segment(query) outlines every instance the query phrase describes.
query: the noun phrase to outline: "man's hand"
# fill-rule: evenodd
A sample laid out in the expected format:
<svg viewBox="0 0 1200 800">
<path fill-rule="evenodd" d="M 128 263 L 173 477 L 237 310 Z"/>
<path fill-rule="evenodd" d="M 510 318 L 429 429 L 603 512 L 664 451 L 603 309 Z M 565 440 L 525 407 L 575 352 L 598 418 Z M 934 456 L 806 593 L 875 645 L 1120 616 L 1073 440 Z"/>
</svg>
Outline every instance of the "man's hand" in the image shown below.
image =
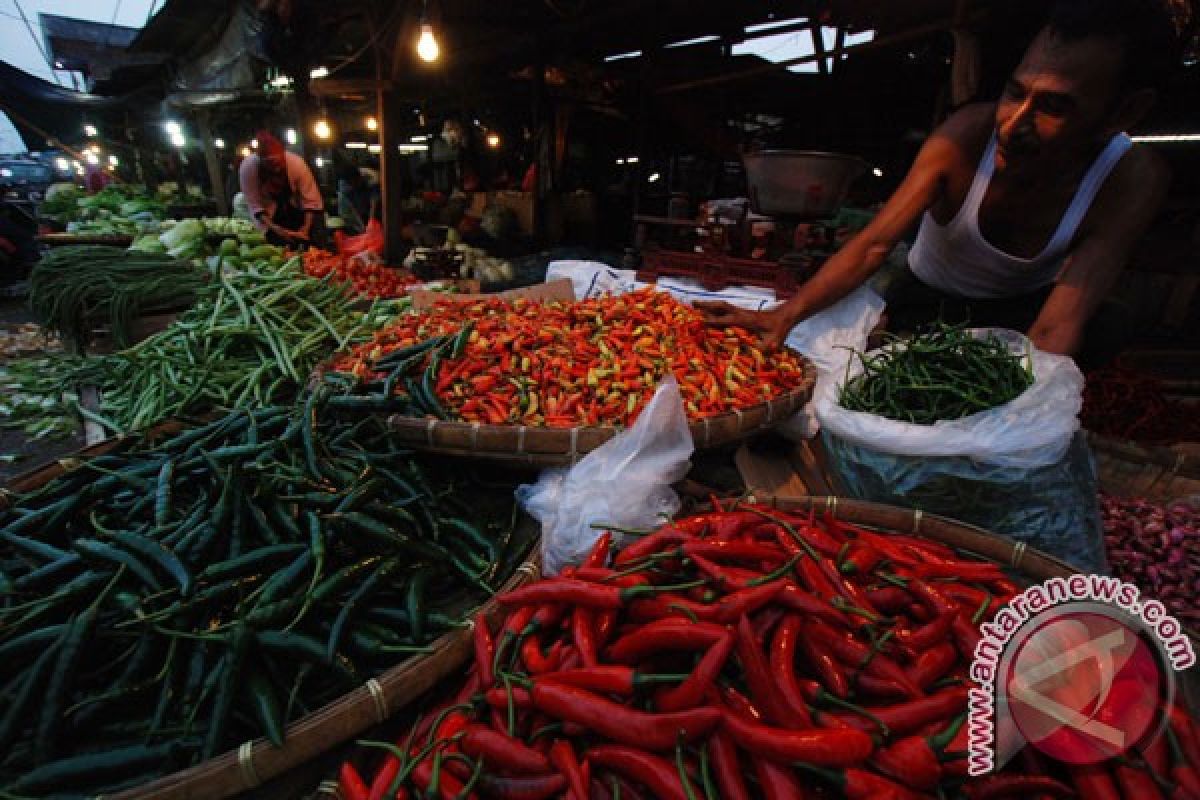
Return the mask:
<svg viewBox="0 0 1200 800">
<path fill-rule="evenodd" d="M 705 314 L 707 323 L 714 327 L 742 327 L 760 334 L 763 343 L 767 348 L 774 349 L 782 347 L 791 327 L 784 316 L 775 309 L 758 312 L 740 308 L 723 301 L 698 301 L 693 305 Z"/>
</svg>

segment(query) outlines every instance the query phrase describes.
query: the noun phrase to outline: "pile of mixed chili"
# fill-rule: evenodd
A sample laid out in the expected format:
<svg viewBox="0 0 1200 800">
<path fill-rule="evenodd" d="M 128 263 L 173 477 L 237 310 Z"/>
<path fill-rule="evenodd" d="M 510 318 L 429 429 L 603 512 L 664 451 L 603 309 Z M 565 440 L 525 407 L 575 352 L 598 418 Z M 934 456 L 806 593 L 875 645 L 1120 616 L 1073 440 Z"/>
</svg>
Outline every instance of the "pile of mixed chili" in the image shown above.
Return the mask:
<svg viewBox="0 0 1200 800">
<path fill-rule="evenodd" d="M 386 299 L 406 296 L 409 287 L 420 283 L 419 279 L 409 271 L 367 261 L 362 259 L 329 252 L 316 248 L 309 248 L 303 255 L 304 270 L 309 276 L 348 285 L 354 294 L 370 298 Z"/>
<path fill-rule="evenodd" d="M 1162 382 L 1152 376 L 1118 365 L 1088 372 L 1084 390 L 1081 422 L 1085 429 L 1106 436 L 1148 444 L 1168 445 L 1180 442 L 1200 442 L 1200 406 L 1186 404 L 1168 395 Z"/>
<path fill-rule="evenodd" d="M 995 564 L 968 559 L 944 545 L 912 536 L 878 533 L 824 517 L 740 504 L 735 507 L 674 521 L 615 553 L 605 532 L 581 566 L 497 597 L 504 612 L 496 626 L 475 620 L 473 665 L 457 693 L 391 741 L 374 741 L 340 769 L 341 796 L 350 800 L 406 798 L 656 798 L 662 800 L 834 797 L 902 799 L 937 796 L 1059 798 L 1167 797 L 1175 787 L 1190 787 L 1200 764 L 1192 721 L 1179 710 L 1167 734 L 1112 768 L 1074 768 L 1026 763 L 987 778 L 966 779 L 968 675 L 980 628 L 1019 588 Z"/>
<path fill-rule="evenodd" d="M 664 293 L 642 290 L 628 294 L 563 304 L 491 299 L 464 305 L 442 300 L 429 312 L 407 316 L 377 333 L 373 341 L 356 347 L 333 361 L 332 370 L 354 376 L 356 393 L 368 395 L 376 408 L 473 422 L 561 427 L 631 424 L 666 375 L 675 374 L 690 418 L 704 418 L 760 404 L 802 386 L 807 378 L 801 359 L 790 352 L 763 353 L 752 333 L 740 328 L 717 329 L 706 326 L 702 314 Z"/>
</svg>

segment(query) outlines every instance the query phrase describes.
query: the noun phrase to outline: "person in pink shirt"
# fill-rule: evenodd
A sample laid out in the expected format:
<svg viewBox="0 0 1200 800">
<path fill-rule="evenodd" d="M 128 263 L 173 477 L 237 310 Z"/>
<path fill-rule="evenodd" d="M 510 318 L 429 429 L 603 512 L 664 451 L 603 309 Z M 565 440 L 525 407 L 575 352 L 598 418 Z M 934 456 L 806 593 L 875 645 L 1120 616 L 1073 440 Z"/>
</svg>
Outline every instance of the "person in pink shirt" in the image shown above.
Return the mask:
<svg viewBox="0 0 1200 800">
<path fill-rule="evenodd" d="M 300 156 L 287 150 L 281 141 L 265 129 L 257 132 L 258 152 L 245 158 L 239 167 L 239 183 L 250 212 L 256 224 L 272 244 L 289 245 L 322 244 L 325 240 L 324 203 L 317 183 L 310 169 Z"/>
</svg>

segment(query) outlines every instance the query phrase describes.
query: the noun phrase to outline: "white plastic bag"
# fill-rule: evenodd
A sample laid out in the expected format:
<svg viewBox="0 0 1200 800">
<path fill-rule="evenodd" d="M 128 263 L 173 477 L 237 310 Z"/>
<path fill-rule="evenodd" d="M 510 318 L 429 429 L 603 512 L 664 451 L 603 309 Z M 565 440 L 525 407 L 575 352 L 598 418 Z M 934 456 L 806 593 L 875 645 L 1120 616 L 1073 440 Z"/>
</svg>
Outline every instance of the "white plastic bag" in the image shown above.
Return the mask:
<svg viewBox="0 0 1200 800">
<path fill-rule="evenodd" d="M 918 509 L 964 521 L 1043 550 L 1087 571 L 1104 572 L 1106 567 L 1096 494 L 1096 470 L 1077 418 L 1081 403 L 1083 378 L 1071 358 L 1036 351 L 1025 337 L 1008 330 L 984 330 L 1005 341 L 1014 353 L 1029 354 L 1035 383 L 1006 405 L 958 419 L 922 425 L 842 409 L 837 396 L 846 376 L 817 386 L 816 406 L 832 474 L 842 490 L 852 497 Z M 862 372 L 861 362 L 856 358 L 848 371 L 851 379 Z"/>
<path fill-rule="evenodd" d="M 812 360 L 817 369 L 817 381 L 814 391 L 814 399 L 822 387 L 837 383 L 845 373 L 846 366 L 854 352 L 865 349 L 869 334 L 878 324 L 885 306 L 884 299 L 867 286 L 862 286 L 825 310 L 802 321 L 791 330 L 786 340 L 787 345 Z M 812 402 L 781 425 L 778 431 L 794 440 L 813 437 L 819 429 Z"/>
<path fill-rule="evenodd" d="M 839 439 L 880 452 L 913 457 L 957 456 L 1000 467 L 1037 468 L 1060 462 L 1080 426 L 1078 415 L 1082 405 L 1083 375 L 1070 357 L 1046 353 L 1035 349 L 1027 338 L 1017 332 L 1001 329 L 979 329 L 975 335 L 993 335 L 1005 342 L 1013 353 L 1030 356 L 1035 383 L 1006 405 L 955 420 L 943 420 L 931 425 L 914 424 L 841 408 L 837 398 L 842 385 L 862 372 L 862 362 L 856 358 L 851 361 L 848 372 L 817 385 L 813 402 L 822 428 Z"/>
<path fill-rule="evenodd" d="M 594 523 L 607 523 L 626 528 L 652 528 L 680 509 L 680 501 L 670 486 L 687 475 L 694 446 L 679 388 L 674 378 L 668 375 L 632 426 L 584 457 L 570 469 L 560 468 L 543 471 L 536 484 L 517 487 L 517 498 L 526 511 L 542 524 L 543 568 L 546 574 L 556 574 L 567 564 L 579 562 L 602 532 L 591 527 Z"/>
</svg>

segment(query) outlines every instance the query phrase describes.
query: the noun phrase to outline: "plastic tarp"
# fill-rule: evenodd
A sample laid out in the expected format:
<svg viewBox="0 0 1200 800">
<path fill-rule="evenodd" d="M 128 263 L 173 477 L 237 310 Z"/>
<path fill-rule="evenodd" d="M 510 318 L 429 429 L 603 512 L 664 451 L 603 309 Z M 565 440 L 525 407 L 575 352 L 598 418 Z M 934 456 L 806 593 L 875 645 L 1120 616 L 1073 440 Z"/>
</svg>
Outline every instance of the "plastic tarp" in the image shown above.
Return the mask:
<svg viewBox="0 0 1200 800">
<path fill-rule="evenodd" d="M 95 118 L 130 107 L 130 97 L 108 97 L 74 91 L 44 80 L 0 60 L 0 110 L 11 111 L 10 118 L 29 149 L 44 149 L 46 135 L 40 134 L 17 118 L 22 118 L 51 136 L 64 139 L 78 138 L 83 114 Z"/>
</svg>

